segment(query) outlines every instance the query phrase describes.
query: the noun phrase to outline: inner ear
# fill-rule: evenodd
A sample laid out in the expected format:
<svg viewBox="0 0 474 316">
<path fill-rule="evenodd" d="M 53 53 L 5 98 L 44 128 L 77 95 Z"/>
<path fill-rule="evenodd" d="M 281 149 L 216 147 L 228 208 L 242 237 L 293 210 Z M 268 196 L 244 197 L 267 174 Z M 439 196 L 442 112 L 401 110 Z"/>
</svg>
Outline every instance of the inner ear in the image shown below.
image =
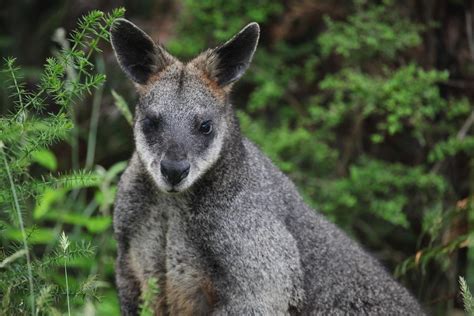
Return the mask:
<svg viewBox="0 0 474 316">
<path fill-rule="evenodd" d="M 229 85 L 239 79 L 245 72 L 249 66 L 255 51 L 258 42 L 260 29 L 257 23 L 250 23 L 231 39 L 222 45 L 212 50 L 207 51 L 202 55 L 197 57 L 194 62 L 198 68 L 200 68 L 206 72 L 210 78 L 214 80 L 222 87 Z"/>
<path fill-rule="evenodd" d="M 134 24 L 125 19 L 117 19 L 111 29 L 111 42 L 120 66 L 127 76 L 133 81 L 139 84 L 143 85 L 147 83 L 151 76 L 163 70 L 165 67 L 173 62 L 173 57 L 167 53 L 161 45 L 155 44 L 151 38 L 143 31 Z"/>
<path fill-rule="evenodd" d="M 223 45 L 214 50 L 214 54 L 216 54 L 219 61 L 215 70 L 215 74 L 217 81 L 220 85 L 226 85 L 239 79 L 245 72 L 249 66 L 257 46 L 259 35 L 259 27 L 257 23 L 252 23 L 247 26 L 233 38 Z"/>
</svg>

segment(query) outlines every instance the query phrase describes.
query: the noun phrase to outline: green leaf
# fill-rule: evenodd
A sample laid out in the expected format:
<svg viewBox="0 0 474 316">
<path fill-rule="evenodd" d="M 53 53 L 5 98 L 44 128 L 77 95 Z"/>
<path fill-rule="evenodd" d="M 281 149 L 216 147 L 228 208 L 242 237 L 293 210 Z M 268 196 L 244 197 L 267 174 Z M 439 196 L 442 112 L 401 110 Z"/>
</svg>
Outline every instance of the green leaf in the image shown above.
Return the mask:
<svg viewBox="0 0 474 316">
<path fill-rule="evenodd" d="M 474 315 L 474 300 L 465 280 L 462 276 L 459 276 L 459 281 L 461 293 L 462 295 L 465 312 L 470 316 Z"/>
<path fill-rule="evenodd" d="M 52 210 L 46 214 L 45 213 L 45 218 L 58 221 L 61 221 L 68 224 L 84 227 L 91 233 L 98 233 L 102 232 L 106 230 L 111 226 L 112 220 L 110 216 L 95 216 L 89 217 L 81 214 L 73 213 L 66 211 Z"/>
<path fill-rule="evenodd" d="M 112 220 L 110 216 L 96 216 L 98 217 L 93 217 L 89 218 L 87 223 L 86 224 L 87 229 L 92 233 L 98 233 L 102 232 L 106 230 L 111 226 Z"/>
<path fill-rule="evenodd" d="M 32 160 L 42 166 L 54 172 L 57 168 L 57 160 L 53 152 L 47 149 L 42 149 L 44 150 L 37 150 L 33 152 L 32 153 Z"/>
<path fill-rule="evenodd" d="M 38 197 L 37 203 L 33 212 L 33 215 L 35 219 L 39 219 L 43 217 L 50 209 L 53 203 L 63 198 L 66 192 L 65 190 L 61 190 L 57 189 L 47 188 L 39 198 Z"/>
<path fill-rule="evenodd" d="M 43 228 L 34 228 L 32 229 L 27 229 L 26 232 L 29 244 L 48 244 L 56 239 L 56 235 L 53 229 Z M 22 240 L 22 233 L 20 229 L 12 228 L 8 228 L 3 232 L 2 236 L 9 240 L 13 240 L 19 242 Z"/>
<path fill-rule="evenodd" d="M 43 178 L 43 182 L 38 184 L 37 190 L 46 189 L 49 187 L 56 188 L 63 188 L 68 190 L 99 186 L 100 182 L 100 177 L 96 173 L 88 171 L 82 170 L 78 171 L 74 171 L 67 174 L 60 174 L 56 176 L 49 175 L 51 176 Z"/>
<path fill-rule="evenodd" d="M 116 107 L 117 107 L 125 118 L 127 122 L 131 125 L 133 124 L 133 118 L 132 114 L 129 109 L 129 107 L 127 103 L 123 97 L 118 94 L 115 90 L 111 91 L 113 98 L 114 98 Z"/>
</svg>

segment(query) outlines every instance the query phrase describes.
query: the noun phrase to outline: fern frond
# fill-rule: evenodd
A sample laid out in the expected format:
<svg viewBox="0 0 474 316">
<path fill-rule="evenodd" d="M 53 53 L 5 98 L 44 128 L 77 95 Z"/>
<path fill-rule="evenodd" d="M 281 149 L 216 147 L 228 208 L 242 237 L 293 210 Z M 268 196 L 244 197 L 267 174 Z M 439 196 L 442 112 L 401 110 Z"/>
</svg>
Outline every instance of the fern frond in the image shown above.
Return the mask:
<svg viewBox="0 0 474 316">
<path fill-rule="evenodd" d="M 22 124 L 22 133 L 16 136 L 21 138 L 16 141 L 16 146 L 12 146 L 12 153 L 16 160 L 12 164 L 12 168 L 16 170 L 21 170 L 25 165 L 29 165 L 31 162 L 31 154 L 36 151 L 45 149 L 57 142 L 66 138 L 73 127 L 72 121 L 63 113 L 56 115 L 50 115 L 50 117 L 40 119 L 32 118 Z M 21 139 L 21 143 L 17 141 Z"/>
<path fill-rule="evenodd" d="M 43 179 L 43 181 L 38 189 L 38 192 L 42 191 L 42 187 L 57 188 L 63 188 L 68 190 L 88 187 L 97 186 L 100 184 L 100 177 L 96 173 L 89 171 L 80 170 L 78 171 L 74 171 L 67 174 L 60 174 L 56 176 L 51 175 L 48 177 Z"/>
<path fill-rule="evenodd" d="M 474 315 L 474 300 L 465 280 L 461 275 L 459 279 L 460 288 L 463 301 L 464 307 L 466 313 L 471 316 Z"/>
<path fill-rule="evenodd" d="M 45 312 L 43 313 L 48 314 L 50 313 L 52 308 L 53 308 L 54 299 L 57 294 L 57 286 L 56 286 L 52 284 L 48 284 L 42 288 L 41 289 L 38 296 L 36 304 L 38 313 L 40 313 Z"/>
<path fill-rule="evenodd" d="M 0 141 L 1 141 L 6 144 L 13 141 L 18 140 L 23 130 L 23 126 L 22 122 L 19 122 L 12 120 L 8 118 L 0 118 Z"/>
<path fill-rule="evenodd" d="M 31 303 L 31 315 L 44 314 L 56 315 L 60 313 L 53 305 L 58 303 L 58 297 L 64 298 L 60 292 L 60 287 L 51 282 L 51 269 L 62 265 L 67 279 L 67 262 L 78 258 L 94 256 L 95 250 L 90 243 L 69 243 L 63 238 L 62 249 L 51 249 L 41 258 L 30 258 L 29 246 L 38 243 L 52 245 L 54 230 L 34 227 L 26 227 L 23 218 L 30 215 L 31 205 L 48 189 L 64 188 L 65 191 L 99 185 L 101 178 L 95 172 L 75 171 L 69 173 L 44 176 L 34 176 L 29 173 L 29 167 L 35 161 L 33 153 L 47 148 L 56 142 L 68 138 L 74 122 L 72 106 L 74 102 L 104 83 L 106 75 L 97 73 L 91 59 L 93 53 L 101 51 L 99 45 L 102 40 L 109 41 L 109 28 L 115 20 L 123 15 L 125 9 L 118 9 L 109 14 L 98 11 L 92 11 L 80 20 L 78 27 L 70 34 L 69 41 L 64 37 L 63 46 L 57 55 L 46 60 L 37 87 L 29 91 L 25 88 L 21 68 L 17 66 L 15 58 L 4 58 L 4 66 L 1 74 L 8 79 L 6 85 L 13 103 L 11 114 L 0 119 L 0 206 L 2 231 L 0 238 L 5 250 L 0 250 L 0 267 L 2 275 L 0 279 L 1 311 L 10 314 L 26 314 Z M 100 285 L 94 278 L 90 278 L 83 283 L 79 292 L 88 298 L 96 296 L 95 289 Z M 59 113 L 45 113 L 52 103 L 59 106 Z M 68 296 L 68 311 L 71 312 L 70 303 Z M 67 283 L 66 290 L 69 297 L 69 287 Z"/>
<path fill-rule="evenodd" d="M 111 92 L 114 99 L 115 106 L 116 106 L 125 118 L 127 122 L 131 125 L 133 124 L 133 117 L 128 106 L 128 105 L 122 96 L 118 94 L 115 90 L 112 90 Z"/>
<path fill-rule="evenodd" d="M 24 86 L 24 82 L 21 81 L 22 78 L 19 72 L 20 68 L 15 64 L 16 58 L 9 57 L 4 59 L 5 67 L 4 71 L 9 75 L 12 85 L 8 87 L 13 90 L 13 96 L 17 98 L 15 102 L 19 108 L 20 113 L 23 109 L 23 100 L 25 92 Z"/>
<path fill-rule="evenodd" d="M 82 242 L 73 242 L 68 245 L 67 255 L 68 259 L 72 261 L 81 258 L 88 258 L 92 257 L 95 253 L 95 249 L 90 242 L 80 241 Z M 53 266 L 62 266 L 64 262 L 66 256 L 65 252 L 61 249 L 56 249 L 53 254 L 47 257 L 43 258 L 43 259 L 39 264 L 40 269 L 47 269 Z"/>
<path fill-rule="evenodd" d="M 156 278 L 152 277 L 147 280 L 146 287 L 144 291 L 142 293 L 141 298 L 143 302 L 140 305 L 140 316 L 150 316 L 154 314 L 155 307 L 154 305 L 156 301 L 156 295 L 159 294 L 158 280 Z"/>
<path fill-rule="evenodd" d="M 107 285 L 103 282 L 98 280 L 97 275 L 90 275 L 80 286 L 80 287 L 76 294 L 76 298 L 82 298 L 83 302 L 86 299 L 99 300 L 99 297 L 97 293 L 98 289 Z"/>
<path fill-rule="evenodd" d="M 15 184 L 12 177 L 6 155 L 4 153 L 4 144 L 0 141 L 0 154 L 3 159 L 5 169 L 8 177 L 12 195 L 14 207 L 16 211 L 19 227 L 22 233 L 23 244 L 26 254 L 28 273 L 29 288 L 30 292 L 31 304 L 31 313 L 35 316 L 35 301 L 34 286 L 33 281 L 31 260 L 25 231 L 25 227 L 23 222 L 23 218 L 19 204 L 16 191 Z"/>
</svg>

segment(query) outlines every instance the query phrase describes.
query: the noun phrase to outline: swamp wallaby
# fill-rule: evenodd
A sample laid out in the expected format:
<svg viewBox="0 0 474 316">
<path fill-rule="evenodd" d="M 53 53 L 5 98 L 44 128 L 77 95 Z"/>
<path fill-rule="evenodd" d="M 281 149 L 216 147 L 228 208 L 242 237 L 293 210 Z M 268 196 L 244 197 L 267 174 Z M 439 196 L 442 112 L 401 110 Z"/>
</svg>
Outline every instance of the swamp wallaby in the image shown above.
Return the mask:
<svg viewBox="0 0 474 316">
<path fill-rule="evenodd" d="M 241 134 L 229 97 L 232 84 L 242 76 L 248 67 L 256 48 L 259 36 L 259 25 L 250 23 L 225 44 L 206 51 L 187 63 L 180 62 L 131 22 L 120 18 L 111 29 L 111 41 L 121 68 L 136 85 L 139 97 L 134 120 L 135 153 L 121 179 L 115 205 L 114 228 L 118 244 L 116 275 L 122 313 L 127 316 L 139 313 L 140 296 L 150 278 L 158 279 L 159 292 L 153 306 L 157 315 L 402 315 L 423 313 L 414 298 L 388 274 L 380 264 L 339 229 L 305 204 L 294 185 L 257 147 Z"/>
</svg>

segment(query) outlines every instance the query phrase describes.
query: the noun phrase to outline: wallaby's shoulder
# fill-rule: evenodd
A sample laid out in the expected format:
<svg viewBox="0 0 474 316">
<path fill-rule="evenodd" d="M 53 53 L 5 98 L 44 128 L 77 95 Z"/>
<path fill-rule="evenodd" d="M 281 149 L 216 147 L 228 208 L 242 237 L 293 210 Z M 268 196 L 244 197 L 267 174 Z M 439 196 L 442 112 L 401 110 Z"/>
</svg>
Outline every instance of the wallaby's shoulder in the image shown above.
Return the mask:
<svg viewBox="0 0 474 316">
<path fill-rule="evenodd" d="M 136 153 L 134 153 L 119 181 L 115 202 L 114 213 L 114 230 L 117 236 L 129 238 L 133 228 L 146 218 L 150 208 L 154 203 L 154 197 L 151 192 L 153 189 L 153 184 L 144 170 Z M 137 212 L 137 209 L 143 210 L 141 212 Z"/>
<path fill-rule="evenodd" d="M 289 177 L 285 174 L 262 152 L 260 148 L 251 141 L 245 137 L 242 137 L 242 141 L 246 154 L 246 165 L 248 169 L 248 174 L 251 180 L 247 187 L 247 193 L 255 191 L 267 195 L 262 198 L 268 202 L 267 204 L 270 208 L 273 207 L 272 212 L 294 213 L 308 212 L 302 209 L 305 205 L 296 187 Z"/>
</svg>

